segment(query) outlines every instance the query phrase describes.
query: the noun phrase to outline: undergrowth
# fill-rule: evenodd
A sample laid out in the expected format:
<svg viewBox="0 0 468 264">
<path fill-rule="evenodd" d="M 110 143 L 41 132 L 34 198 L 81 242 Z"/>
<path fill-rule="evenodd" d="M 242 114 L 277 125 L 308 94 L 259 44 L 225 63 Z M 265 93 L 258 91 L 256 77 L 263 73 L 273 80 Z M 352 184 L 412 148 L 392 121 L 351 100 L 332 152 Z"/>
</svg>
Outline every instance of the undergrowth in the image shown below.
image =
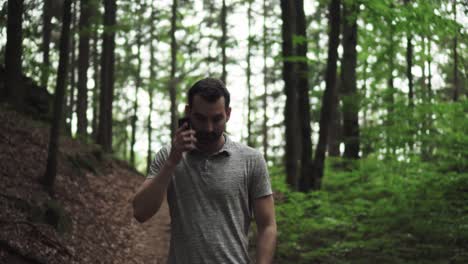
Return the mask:
<svg viewBox="0 0 468 264">
<path fill-rule="evenodd" d="M 468 142 L 466 113 L 467 103 L 444 107 L 430 140 L 435 150 L 430 159 L 423 160 L 417 156 L 408 156 L 404 160 L 393 157 L 383 158 L 374 153 L 355 162 L 353 171 L 343 171 L 332 165 L 343 161 L 328 159 L 321 190 L 304 193 L 292 191 L 286 186 L 284 173 L 281 168 L 275 167 L 270 169 L 273 188 L 277 192 L 276 209 L 278 229 L 278 244 L 275 263 L 468 263 Z"/>
</svg>

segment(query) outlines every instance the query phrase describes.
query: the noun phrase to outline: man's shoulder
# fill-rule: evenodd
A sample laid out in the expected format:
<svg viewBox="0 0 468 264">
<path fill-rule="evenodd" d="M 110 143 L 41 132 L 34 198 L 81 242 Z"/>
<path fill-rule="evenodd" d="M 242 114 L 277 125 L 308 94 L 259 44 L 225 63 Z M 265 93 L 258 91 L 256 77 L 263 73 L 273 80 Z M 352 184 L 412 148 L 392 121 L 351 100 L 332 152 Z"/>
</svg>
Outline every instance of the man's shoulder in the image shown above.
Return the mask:
<svg viewBox="0 0 468 264">
<path fill-rule="evenodd" d="M 239 155 L 244 158 L 253 159 L 262 157 L 263 155 L 260 151 L 243 143 L 231 140 L 230 141 L 230 150 L 234 153 Z"/>
<path fill-rule="evenodd" d="M 169 144 L 165 145 L 163 145 L 163 146 L 159 148 L 155 154 L 156 154 L 156 157 L 167 158 L 169 154 L 171 149 L 171 145 Z"/>
</svg>

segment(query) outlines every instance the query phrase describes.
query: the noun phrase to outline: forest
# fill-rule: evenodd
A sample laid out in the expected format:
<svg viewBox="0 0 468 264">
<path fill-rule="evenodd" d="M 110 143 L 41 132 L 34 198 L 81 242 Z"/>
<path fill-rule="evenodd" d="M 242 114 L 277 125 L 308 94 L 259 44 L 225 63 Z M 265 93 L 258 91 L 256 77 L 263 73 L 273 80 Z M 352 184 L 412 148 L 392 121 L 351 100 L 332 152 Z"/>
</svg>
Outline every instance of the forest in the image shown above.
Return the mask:
<svg viewBox="0 0 468 264">
<path fill-rule="evenodd" d="M 468 3 L 462 0 L 205 0 L 126 1 L 118 0 L 0 0 L 0 152 L 9 153 L 0 155 L 2 179 L 0 205 L 15 211 L 20 200 L 48 209 L 50 204 L 59 211 L 58 221 L 67 219 L 77 225 L 61 194 L 74 193 L 64 185 L 68 165 L 88 171 L 82 175 L 107 175 L 106 169 L 133 171 L 126 176 L 135 188 L 142 182 L 157 151 L 171 142 L 187 101 L 186 93 L 193 83 L 204 77 L 220 78 L 231 93 L 232 114 L 225 131 L 232 139 L 261 151 L 267 163 L 274 193 L 278 238 L 274 263 L 468 263 Z M 53 263 L 54 254 L 40 255 L 16 245 L 7 224 L 0 228 L 0 263 L 20 256 L 24 262 L 5 263 Z M 77 249 L 82 241 L 67 235 L 69 228 L 60 229 L 61 224 L 51 225 L 48 218 L 28 218 L 33 211 L 21 209 L 19 219 L 27 217 L 27 227 L 49 225 L 60 248 Z M 22 176 L 7 165 L 12 160 L 18 166 L 40 166 L 28 180 L 35 184 L 41 202 L 24 196 Z M 31 158 L 34 165 L 26 165 L 21 160 L 34 140 L 36 127 L 41 127 L 40 146 L 34 146 L 40 158 Z M 121 263 L 102 259 L 89 262 L 71 252 L 69 257 L 78 263 Z M 6 210 L 0 213 L 0 223 L 16 218 Z M 131 194 L 121 182 L 113 191 Z M 255 240 L 251 239 L 250 246 L 254 252 Z"/>
</svg>

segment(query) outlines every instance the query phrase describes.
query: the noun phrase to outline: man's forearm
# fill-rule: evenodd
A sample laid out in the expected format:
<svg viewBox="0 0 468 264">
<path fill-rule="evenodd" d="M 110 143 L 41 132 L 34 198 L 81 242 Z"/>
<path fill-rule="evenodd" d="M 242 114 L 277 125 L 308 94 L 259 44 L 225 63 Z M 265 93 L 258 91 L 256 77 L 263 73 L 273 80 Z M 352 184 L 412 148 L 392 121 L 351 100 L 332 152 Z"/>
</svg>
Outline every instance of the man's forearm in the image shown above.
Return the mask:
<svg viewBox="0 0 468 264">
<path fill-rule="evenodd" d="M 256 264 L 272 264 L 273 260 L 276 244 L 277 229 L 276 224 L 272 224 L 261 228 L 259 227 L 258 231 L 256 249 Z"/>
<path fill-rule="evenodd" d="M 173 171 L 175 167 L 172 163 L 167 161 L 163 166 L 160 171 L 158 175 L 149 182 L 149 184 L 144 185 L 138 191 L 134 197 L 133 202 L 134 217 L 140 222 L 143 222 L 152 217 L 159 209 L 161 205 L 168 187 L 171 177 Z"/>
</svg>

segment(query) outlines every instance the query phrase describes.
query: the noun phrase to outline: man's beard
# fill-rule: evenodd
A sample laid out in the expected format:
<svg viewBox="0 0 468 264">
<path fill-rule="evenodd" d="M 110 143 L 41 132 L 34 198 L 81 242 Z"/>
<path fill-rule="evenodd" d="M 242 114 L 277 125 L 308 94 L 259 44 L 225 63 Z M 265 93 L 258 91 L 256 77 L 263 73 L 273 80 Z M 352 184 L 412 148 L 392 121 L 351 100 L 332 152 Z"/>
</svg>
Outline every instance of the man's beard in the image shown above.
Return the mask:
<svg viewBox="0 0 468 264">
<path fill-rule="evenodd" d="M 208 144 L 216 143 L 223 134 L 222 130 L 219 132 L 214 132 L 216 131 L 210 132 L 200 131 L 196 131 L 196 136 L 198 143 L 203 144 L 201 145 Z"/>
</svg>

